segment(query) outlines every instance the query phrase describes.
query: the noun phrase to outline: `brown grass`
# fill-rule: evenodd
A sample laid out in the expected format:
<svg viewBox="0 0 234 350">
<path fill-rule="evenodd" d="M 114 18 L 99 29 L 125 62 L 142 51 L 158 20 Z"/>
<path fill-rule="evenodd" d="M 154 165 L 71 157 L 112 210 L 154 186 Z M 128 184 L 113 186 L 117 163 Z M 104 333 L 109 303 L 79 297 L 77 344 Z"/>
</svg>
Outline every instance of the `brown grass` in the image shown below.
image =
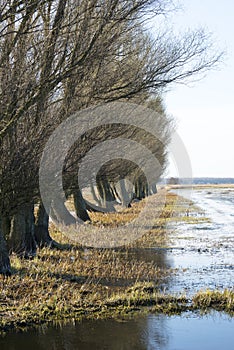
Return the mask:
<svg viewBox="0 0 234 350">
<path fill-rule="evenodd" d="M 13 271 L 13 276 L 9 278 L 0 277 L 0 331 L 6 331 L 10 329 L 22 329 L 48 321 L 87 317 L 113 317 L 131 312 L 139 311 L 144 307 L 150 307 L 151 311 L 168 313 L 179 312 L 192 307 L 197 308 L 207 308 L 219 305 L 221 309 L 229 311 L 233 310 L 233 294 L 218 295 L 199 294 L 195 296 L 191 304 L 186 297 L 165 295 L 159 292 L 157 285 L 177 271 L 170 269 L 162 269 L 154 262 L 136 258 L 131 251 L 154 247 L 164 247 L 167 243 L 167 234 L 166 223 L 171 220 L 182 220 L 187 217 L 187 208 L 189 203 L 190 215 L 196 219 L 197 208 L 192 206 L 188 201 L 173 194 L 166 193 L 166 203 L 163 199 L 165 193 L 161 193 L 156 198 L 157 208 L 153 203 L 152 199 L 149 208 L 151 220 L 150 226 L 139 239 L 120 249 L 86 249 L 79 244 L 71 241 L 51 224 L 50 230 L 53 238 L 71 249 L 59 250 L 51 250 L 47 248 L 39 250 L 36 258 L 32 261 L 19 259 L 15 254 L 11 256 Z M 102 214 L 92 213 L 91 216 L 95 227 L 121 227 L 137 217 L 149 199 L 134 204 L 132 207 L 113 214 Z M 159 213 L 160 204 L 162 209 Z M 198 215 L 197 220 L 201 220 Z"/>
</svg>

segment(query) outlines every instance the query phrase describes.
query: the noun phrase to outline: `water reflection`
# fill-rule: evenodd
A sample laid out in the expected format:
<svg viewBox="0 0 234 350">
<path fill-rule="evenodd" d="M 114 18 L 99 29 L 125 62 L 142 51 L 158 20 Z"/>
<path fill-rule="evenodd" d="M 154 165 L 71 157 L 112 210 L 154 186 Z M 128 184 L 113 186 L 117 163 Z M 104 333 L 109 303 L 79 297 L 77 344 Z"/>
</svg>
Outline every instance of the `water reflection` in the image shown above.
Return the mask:
<svg viewBox="0 0 234 350">
<path fill-rule="evenodd" d="M 166 269 L 170 269 L 172 264 L 172 262 L 170 258 L 168 258 L 167 253 L 167 249 L 163 248 L 158 248 L 154 247 L 156 248 L 148 248 L 132 249 L 128 249 L 127 253 L 125 253 L 127 260 L 131 260 L 134 259 L 138 261 L 141 261 L 149 263 L 152 262 L 158 266 L 159 268 Z M 123 253 L 122 258 L 124 255 Z"/>
<path fill-rule="evenodd" d="M 199 317 L 193 314 L 189 314 L 185 317 L 176 316 L 172 317 L 161 315 L 152 315 L 131 320 L 125 321 L 105 320 L 89 321 L 85 321 L 81 323 L 65 325 L 66 326 L 41 327 L 36 331 L 32 331 L 22 334 L 10 334 L 6 337 L 0 340 L 0 350 L 17 350 L 21 349 L 28 350 L 45 350 L 49 349 L 56 350 L 106 350 L 149 350 L 154 349 L 167 350 L 176 349 L 181 350 L 206 349 L 219 350 L 220 348 L 227 349 L 231 349 L 234 341 L 234 335 L 233 330 L 234 320 L 226 316 L 215 313 L 209 316 Z"/>
<path fill-rule="evenodd" d="M 148 318 L 138 318 L 140 319 L 125 321 L 102 320 L 96 321 L 85 321 L 74 325 L 58 326 L 49 327 L 49 328 L 42 327 L 37 331 L 31 331 L 24 334 L 13 334 L 9 335 L 4 339 L 0 340 L 0 350 L 7 350 L 30 349 L 39 350 L 45 349 L 62 350 L 72 350 L 76 349 L 89 350 L 93 349 L 102 350 L 106 349 L 117 350 L 125 350 L 130 349 L 143 350 L 148 348 L 147 343 L 151 341 L 148 330 Z M 154 338 L 157 342 L 157 344 L 165 344 L 165 335 L 163 331 L 164 325 L 164 319 L 160 319 L 157 326 L 154 330 Z"/>
</svg>

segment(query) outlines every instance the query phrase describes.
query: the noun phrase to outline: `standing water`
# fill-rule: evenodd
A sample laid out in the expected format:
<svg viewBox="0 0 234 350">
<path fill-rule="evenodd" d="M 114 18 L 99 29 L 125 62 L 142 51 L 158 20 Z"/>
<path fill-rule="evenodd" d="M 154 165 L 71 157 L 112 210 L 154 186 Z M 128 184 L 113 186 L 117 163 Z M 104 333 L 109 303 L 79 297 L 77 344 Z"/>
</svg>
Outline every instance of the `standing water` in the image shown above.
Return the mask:
<svg viewBox="0 0 234 350">
<path fill-rule="evenodd" d="M 194 350 L 201 349 L 207 350 L 234 349 L 234 319 L 222 313 L 214 312 L 205 316 L 200 316 L 195 313 L 186 313 L 181 316 L 150 315 L 145 317 L 139 317 L 128 320 L 103 320 L 75 322 L 71 324 L 46 326 L 24 333 L 11 333 L 4 338 L 0 338 L 0 350 L 32 349 L 37 350 L 47 349 L 60 350 L 71 350 L 75 349 L 82 350 L 126 350 L 130 349 L 139 350 Z M 166 282 L 164 288 L 168 292 L 184 292 L 188 295 L 194 294 L 197 290 L 233 288 L 234 272 L 233 258 L 234 248 L 234 188 L 226 189 L 206 189 L 193 189 L 192 199 L 196 205 L 204 210 L 204 216 L 210 220 L 202 220 L 197 223 L 172 223 L 170 227 L 171 234 L 170 239 L 170 248 L 163 250 L 155 248 L 139 254 L 139 259 L 154 260 L 163 268 L 173 268 L 178 269 L 178 273 Z M 186 196 L 187 191 L 180 190 L 179 194 Z"/>
<path fill-rule="evenodd" d="M 21 334 L 11 334 L 4 339 L 0 339 L 0 350 L 17 350 L 21 349 L 28 350 L 46 350 L 50 349 L 57 350 L 150 350 L 158 349 L 163 350 L 218 350 L 222 349 L 229 350 L 233 349 L 234 340 L 233 323 L 227 316 L 216 314 L 200 318 L 193 314 L 190 314 L 185 317 L 174 316 L 170 317 L 162 315 L 152 315 L 142 318 L 138 318 L 125 322 L 110 320 L 86 321 L 72 325 L 45 327 L 41 327 L 36 331 L 32 331 Z"/>
<path fill-rule="evenodd" d="M 167 255 L 171 260 L 171 266 L 179 269 L 179 273 L 171 282 L 169 289 L 176 291 L 180 291 L 185 290 L 187 294 L 203 289 L 216 289 L 233 288 L 234 272 L 234 188 L 212 188 L 194 189 L 191 198 L 196 205 L 204 210 L 204 214 L 209 220 L 200 221 L 198 224 L 181 222 L 181 223 L 172 224 L 171 229 L 171 238 L 173 250 L 169 251 Z M 179 194 L 186 197 L 189 194 L 187 190 L 180 189 Z"/>
</svg>

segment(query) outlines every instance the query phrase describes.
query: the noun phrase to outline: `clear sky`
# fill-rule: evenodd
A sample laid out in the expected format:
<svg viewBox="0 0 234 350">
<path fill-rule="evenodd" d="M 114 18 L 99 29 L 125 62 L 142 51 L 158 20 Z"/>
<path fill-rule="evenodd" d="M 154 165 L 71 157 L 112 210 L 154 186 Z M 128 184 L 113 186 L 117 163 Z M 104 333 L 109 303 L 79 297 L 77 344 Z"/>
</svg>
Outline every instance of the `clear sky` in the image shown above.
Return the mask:
<svg viewBox="0 0 234 350">
<path fill-rule="evenodd" d="M 224 58 L 224 63 L 220 65 L 219 70 L 208 72 L 206 77 L 201 81 L 193 83 L 188 86 L 180 85 L 175 85 L 166 95 L 165 99 L 167 111 L 175 117 L 177 121 L 177 130 L 185 145 L 190 158 L 194 177 L 234 177 L 234 84 L 233 80 L 234 76 L 234 0 L 228 0 L 218 1 L 214 0 L 181 0 L 180 2 L 184 9 L 170 17 L 170 21 L 176 30 L 182 30 L 188 28 L 195 28 L 202 26 L 213 33 L 213 37 L 220 50 L 226 50 L 226 55 Z M 177 176 L 178 173 L 171 160 L 168 172 L 168 176 Z"/>
</svg>

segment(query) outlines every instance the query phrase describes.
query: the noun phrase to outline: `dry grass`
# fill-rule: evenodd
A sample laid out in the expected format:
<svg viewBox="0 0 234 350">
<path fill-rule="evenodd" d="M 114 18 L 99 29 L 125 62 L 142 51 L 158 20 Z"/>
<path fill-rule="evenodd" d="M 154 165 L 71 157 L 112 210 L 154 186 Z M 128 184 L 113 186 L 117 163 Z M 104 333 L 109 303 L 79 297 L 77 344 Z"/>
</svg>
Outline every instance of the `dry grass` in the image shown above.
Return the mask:
<svg viewBox="0 0 234 350">
<path fill-rule="evenodd" d="M 176 270 L 160 268 L 157 263 L 138 258 L 131 252 L 135 250 L 139 251 L 144 248 L 157 247 L 164 247 L 167 243 L 167 234 L 166 223 L 171 220 L 183 220 L 188 217 L 187 212 L 188 205 L 193 219 L 200 220 L 197 209 L 191 203 L 173 194 L 167 194 L 164 201 L 165 193 L 161 193 L 156 197 L 134 204 L 133 207 L 113 214 L 103 214 L 91 213 L 95 228 L 121 228 L 130 221 L 135 219 L 147 204 L 150 222 L 146 226 L 142 236 L 135 241 L 120 249 L 85 249 L 79 244 L 71 241 L 51 224 L 50 230 L 54 239 L 64 245 L 65 250 L 51 250 L 47 248 L 38 251 L 37 257 L 33 261 L 19 259 L 15 254 L 11 256 L 13 274 L 11 278 L 0 277 L 0 330 L 5 331 L 11 329 L 24 329 L 28 326 L 36 325 L 45 322 L 73 318 L 90 317 L 94 318 L 103 317 L 113 317 L 131 312 L 138 312 L 145 306 L 150 307 L 152 311 L 170 313 L 179 312 L 193 308 L 205 308 L 214 307 L 233 312 L 233 293 L 227 291 L 223 294 L 197 294 L 191 303 L 185 296 L 172 296 L 159 293 L 158 286 L 161 282 L 170 277 Z M 92 224 L 87 229 L 92 230 Z"/>
<path fill-rule="evenodd" d="M 224 310 L 230 313 L 234 313 L 234 290 L 229 290 L 225 289 L 227 290 L 221 291 L 216 290 L 214 291 L 210 290 L 198 292 L 193 298 L 193 302 L 194 306 L 200 309 L 205 310 L 212 308 L 216 310 L 220 311 Z"/>
</svg>

